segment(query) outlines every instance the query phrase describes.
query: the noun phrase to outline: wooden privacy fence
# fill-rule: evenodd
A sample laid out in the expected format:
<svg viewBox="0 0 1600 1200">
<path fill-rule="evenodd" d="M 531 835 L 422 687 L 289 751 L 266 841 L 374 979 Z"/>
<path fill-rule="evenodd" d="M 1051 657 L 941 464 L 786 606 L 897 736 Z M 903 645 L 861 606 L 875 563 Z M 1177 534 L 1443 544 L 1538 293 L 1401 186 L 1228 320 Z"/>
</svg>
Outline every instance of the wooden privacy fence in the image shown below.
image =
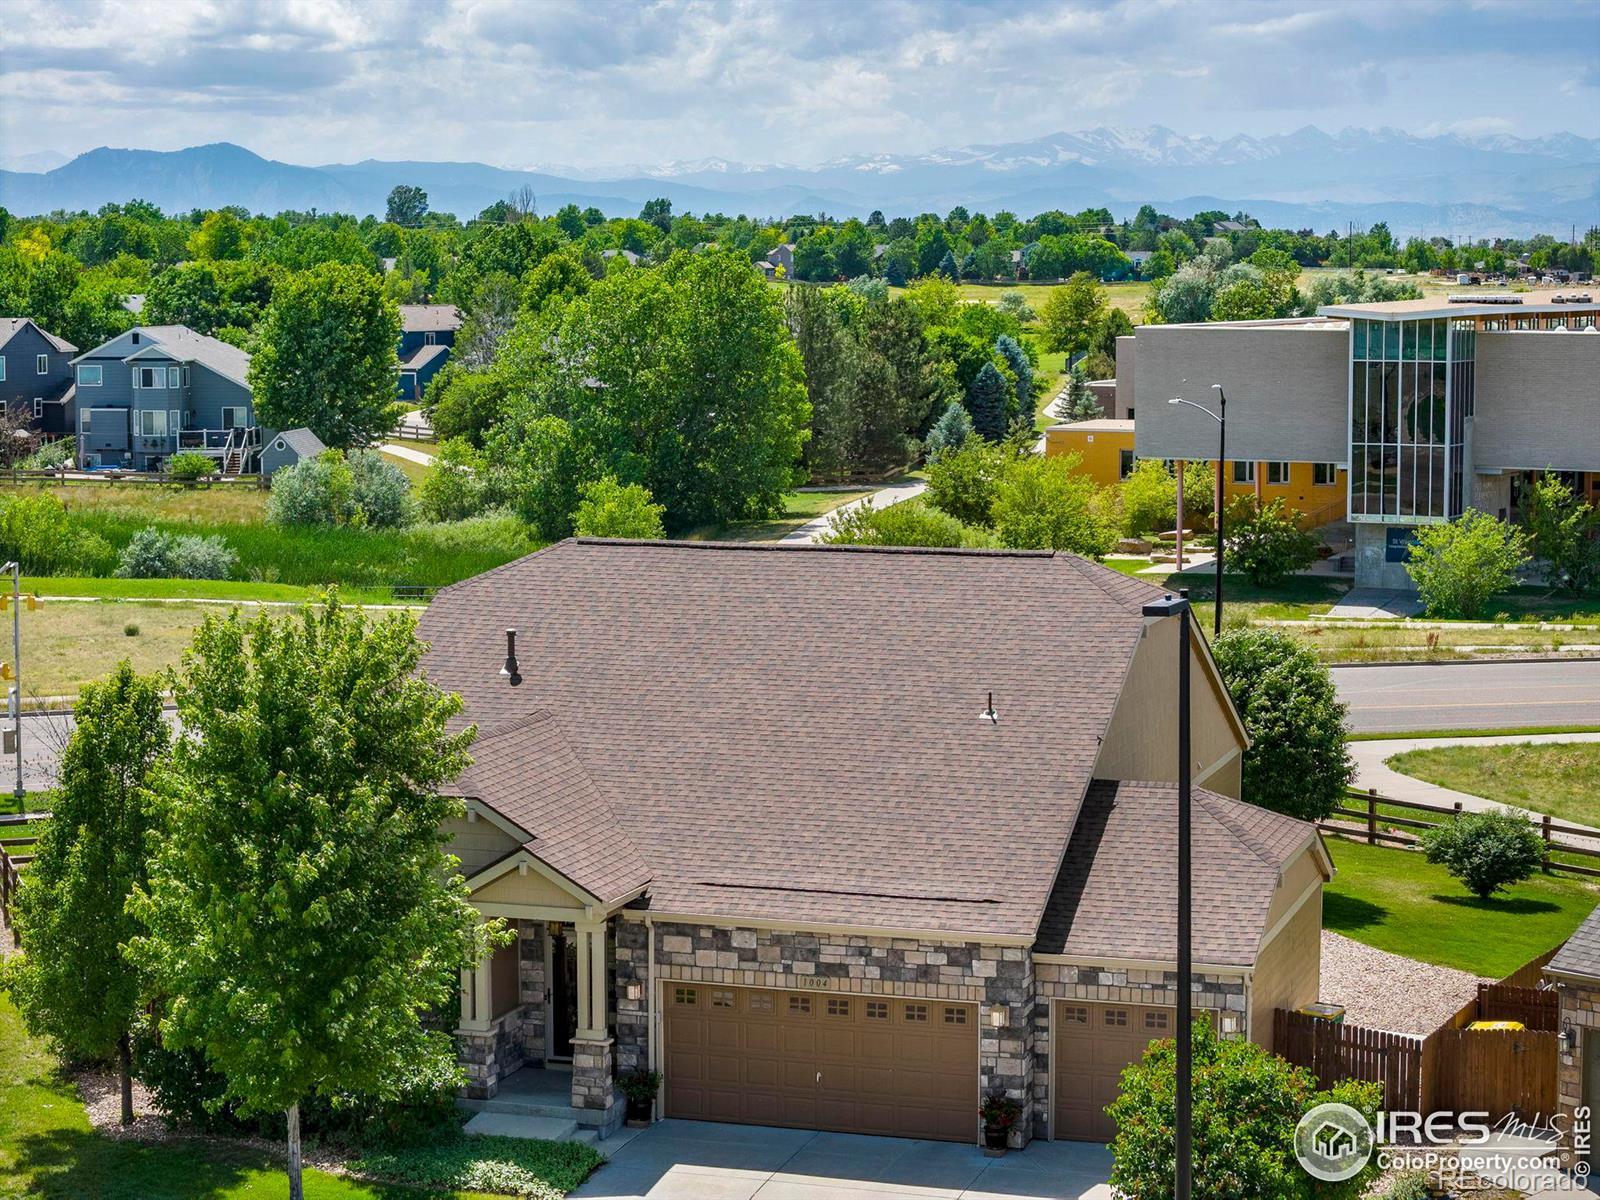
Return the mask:
<svg viewBox="0 0 1600 1200">
<path fill-rule="evenodd" d="M 1362 838 L 1369 844 L 1390 843 L 1410 846 L 1417 841 L 1417 833 L 1397 832 L 1393 829 L 1422 831 L 1436 827 L 1463 813 L 1460 802 L 1448 807 L 1385 797 L 1370 789 L 1365 792 L 1350 788 L 1345 804 L 1333 809 L 1332 820 L 1318 824 L 1322 831 L 1347 837 Z M 1556 854 L 1600 859 L 1600 849 L 1558 841 L 1562 837 L 1580 837 L 1594 841 L 1600 838 L 1595 831 L 1556 823 L 1546 814 L 1536 821 L 1530 817 L 1530 823 L 1539 831 L 1545 845 L 1543 869 L 1600 878 L 1600 867 L 1561 861 L 1552 857 Z M 1402 810 L 1419 814 L 1415 816 L 1400 816 L 1380 809 Z M 1425 820 L 1425 815 L 1438 816 L 1437 820 Z"/>
<path fill-rule="evenodd" d="M 1386 1110 L 1419 1110 L 1422 1106 L 1423 1042 L 1420 1038 L 1326 1020 L 1279 1008 L 1274 1013 L 1274 1048 L 1287 1061 L 1310 1070 L 1324 1088 L 1346 1080 L 1359 1080 L 1383 1085 L 1382 1107 Z"/>
<path fill-rule="evenodd" d="M 1427 1039 L 1427 1052 L 1432 1078 L 1428 1104 L 1431 1111 L 1486 1112 L 1492 1122 L 1513 1113 L 1525 1118 L 1557 1111 L 1557 1031 L 1548 1030 L 1495 1031 L 1442 1028 Z"/>
<path fill-rule="evenodd" d="M 1502 984 L 1480 983 L 1478 987 L 1477 1008 L 1477 1020 L 1519 1021 L 1530 1031 L 1555 1032 L 1558 1028 L 1558 998 L 1555 990 Z"/>
</svg>

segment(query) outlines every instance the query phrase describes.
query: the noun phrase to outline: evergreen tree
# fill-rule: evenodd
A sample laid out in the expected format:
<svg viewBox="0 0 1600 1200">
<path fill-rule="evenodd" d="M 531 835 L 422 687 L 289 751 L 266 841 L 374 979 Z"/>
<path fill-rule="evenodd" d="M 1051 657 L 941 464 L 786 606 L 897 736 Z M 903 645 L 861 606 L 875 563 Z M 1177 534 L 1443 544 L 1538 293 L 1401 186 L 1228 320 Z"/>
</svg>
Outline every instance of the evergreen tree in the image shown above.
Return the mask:
<svg viewBox="0 0 1600 1200">
<path fill-rule="evenodd" d="M 937 272 L 951 280 L 957 280 L 960 276 L 953 252 L 947 250 L 938 264 Z"/>
<path fill-rule="evenodd" d="M 1003 334 L 998 337 L 994 348 L 1005 360 L 1016 377 L 1017 416 L 1027 418 L 1031 427 L 1033 416 L 1033 371 L 1032 366 L 1020 345 L 1012 336 Z"/>
<path fill-rule="evenodd" d="M 121 958 L 121 948 L 143 928 L 123 907 L 134 888 L 145 886 L 157 819 L 145 784 L 151 767 L 167 746 L 170 731 L 162 716 L 160 681 L 138 675 L 125 660 L 106 682 L 84 685 L 74 711 L 75 729 L 62 757 L 60 783 L 34 860 L 24 875 L 17 907 L 17 926 L 24 949 L 7 971 L 10 991 L 30 1030 L 50 1036 L 69 1054 L 86 1058 L 119 1056 L 123 1124 L 132 1122 L 130 1032 L 139 1009 L 140 977 Z"/>
<path fill-rule="evenodd" d="M 958 401 L 952 401 L 931 429 L 925 444 L 925 456 L 930 463 L 946 450 L 960 448 L 973 433 L 972 421 L 964 406 Z"/>
<path fill-rule="evenodd" d="M 1089 388 L 1081 366 L 1075 365 L 1069 372 L 1066 398 L 1061 403 L 1060 407 L 1065 410 L 1065 419 L 1070 422 L 1098 419 L 1102 416 L 1101 407 Z"/>
<path fill-rule="evenodd" d="M 986 363 L 979 372 L 967 392 L 966 404 L 971 416 L 974 432 L 992 442 L 998 442 L 1005 437 L 1007 429 L 1007 404 L 1008 388 L 1004 379 L 992 363 Z"/>
</svg>

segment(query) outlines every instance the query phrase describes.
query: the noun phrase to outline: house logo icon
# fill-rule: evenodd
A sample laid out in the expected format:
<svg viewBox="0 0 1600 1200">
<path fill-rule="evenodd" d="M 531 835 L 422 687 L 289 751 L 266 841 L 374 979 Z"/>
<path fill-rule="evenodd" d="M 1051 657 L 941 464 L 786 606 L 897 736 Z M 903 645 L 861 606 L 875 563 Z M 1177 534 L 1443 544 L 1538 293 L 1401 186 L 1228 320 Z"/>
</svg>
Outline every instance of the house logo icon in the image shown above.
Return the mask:
<svg viewBox="0 0 1600 1200">
<path fill-rule="evenodd" d="M 1325 1103 L 1312 1108 L 1299 1120 L 1294 1137 L 1296 1157 L 1304 1169 L 1315 1178 L 1329 1182 L 1339 1182 L 1352 1178 L 1365 1167 L 1371 1156 L 1374 1143 L 1373 1133 L 1365 1117 L 1353 1107 L 1339 1103 Z"/>
</svg>

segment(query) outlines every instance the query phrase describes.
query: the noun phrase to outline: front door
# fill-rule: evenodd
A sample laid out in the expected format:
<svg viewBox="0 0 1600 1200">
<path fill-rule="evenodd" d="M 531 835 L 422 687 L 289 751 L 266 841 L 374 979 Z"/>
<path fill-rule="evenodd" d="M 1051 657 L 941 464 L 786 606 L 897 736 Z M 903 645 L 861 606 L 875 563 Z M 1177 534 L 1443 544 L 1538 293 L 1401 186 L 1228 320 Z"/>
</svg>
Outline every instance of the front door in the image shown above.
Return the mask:
<svg viewBox="0 0 1600 1200">
<path fill-rule="evenodd" d="M 564 929 L 552 937 L 550 1016 L 550 1058 L 570 1061 L 573 1055 L 573 1039 L 577 1030 L 577 944 L 570 930 Z"/>
</svg>

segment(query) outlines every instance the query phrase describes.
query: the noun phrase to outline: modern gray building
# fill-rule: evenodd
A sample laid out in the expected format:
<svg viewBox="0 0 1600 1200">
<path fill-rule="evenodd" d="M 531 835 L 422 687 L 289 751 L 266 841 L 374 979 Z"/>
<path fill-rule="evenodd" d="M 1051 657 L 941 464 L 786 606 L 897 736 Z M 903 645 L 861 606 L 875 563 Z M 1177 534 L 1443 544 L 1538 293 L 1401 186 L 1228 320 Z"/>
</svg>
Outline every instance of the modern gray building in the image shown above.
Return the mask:
<svg viewBox="0 0 1600 1200">
<path fill-rule="evenodd" d="M 196 451 L 217 460 L 219 474 L 239 474 L 256 470 L 264 431 L 257 426 L 247 375 L 250 357 L 244 350 L 181 326 L 135 327 L 72 360 L 77 398 L 77 450 L 79 467 L 158 471 L 179 451 Z"/>
<path fill-rule="evenodd" d="M 1294 464 L 1313 464 L 1321 481 L 1343 480 L 1344 515 L 1354 528 L 1357 584 L 1409 589 L 1405 566 L 1416 526 L 1452 519 L 1471 507 L 1508 520 L 1519 516 L 1523 491 L 1543 469 L 1567 473 L 1578 492 L 1600 504 L 1600 306 L 1588 291 L 1477 294 L 1326 306 L 1312 318 L 1141 327 L 1118 343 L 1117 407 L 1136 419 L 1136 453 L 1141 457 L 1216 460 L 1218 424 L 1189 406 L 1168 404 L 1174 396 L 1215 408 L 1219 383 L 1227 395 L 1227 468 L 1218 473 L 1230 484 L 1292 478 Z"/>
</svg>

